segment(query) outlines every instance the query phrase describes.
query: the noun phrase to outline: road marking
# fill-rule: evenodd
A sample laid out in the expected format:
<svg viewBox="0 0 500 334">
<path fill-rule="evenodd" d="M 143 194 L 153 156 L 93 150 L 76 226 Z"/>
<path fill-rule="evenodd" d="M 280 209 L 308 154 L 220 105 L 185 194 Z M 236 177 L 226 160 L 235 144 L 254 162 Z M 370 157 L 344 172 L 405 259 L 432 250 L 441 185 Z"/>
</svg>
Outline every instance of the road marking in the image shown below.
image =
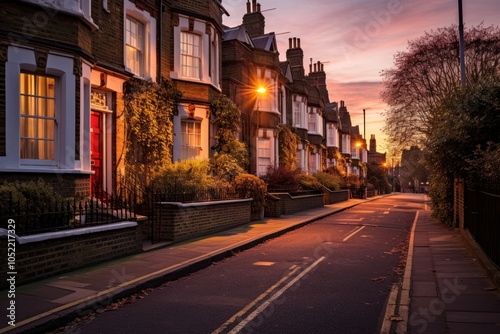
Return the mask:
<svg viewBox="0 0 500 334">
<path fill-rule="evenodd" d="M 322 256 L 279 290 L 273 295 L 267 299 L 266 298 L 278 287 L 287 280 L 301 268 L 297 266 L 292 266 L 293 270 L 281 279 L 265 292 L 258 297 L 239 312 L 237 313 L 212 333 L 213 334 L 217 334 L 221 333 L 231 324 L 246 314 L 254 306 L 261 301 L 264 302 L 251 313 L 234 327 L 229 333 L 234 334 L 239 333 L 244 327 L 261 313 L 287 290 L 291 287 L 317 265 L 326 258 Z"/>
<path fill-rule="evenodd" d="M 344 238 L 342 241 L 343 242 L 347 241 L 347 240 L 360 231 L 366 227 L 367 226 L 362 226 L 360 227 L 356 230 Z"/>
</svg>

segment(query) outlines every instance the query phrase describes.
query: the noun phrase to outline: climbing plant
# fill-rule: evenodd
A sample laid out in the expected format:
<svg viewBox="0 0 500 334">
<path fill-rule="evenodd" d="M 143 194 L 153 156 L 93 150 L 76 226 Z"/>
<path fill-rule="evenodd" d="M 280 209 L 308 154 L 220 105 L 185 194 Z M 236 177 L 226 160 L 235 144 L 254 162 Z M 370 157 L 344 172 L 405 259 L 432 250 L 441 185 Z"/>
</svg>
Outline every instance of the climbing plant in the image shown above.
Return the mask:
<svg viewBox="0 0 500 334">
<path fill-rule="evenodd" d="M 286 167 L 287 169 L 294 170 L 296 169 L 298 144 L 300 142 L 300 138 L 297 134 L 293 133 L 291 129 L 287 126 L 282 126 L 280 130 L 279 139 L 279 156 L 280 166 Z"/>
<path fill-rule="evenodd" d="M 160 167 L 164 164 L 170 162 L 172 156 L 171 149 L 173 145 L 173 129 L 172 116 L 176 107 L 177 101 L 181 97 L 181 93 L 177 90 L 171 81 L 163 79 L 159 83 L 133 78 L 125 82 L 124 93 L 125 114 L 128 160 L 134 164 L 142 164 L 144 169 L 145 173 L 149 174 Z"/>
<path fill-rule="evenodd" d="M 221 94 L 212 101 L 211 106 L 214 116 L 212 120 L 216 128 L 215 137 L 217 143 L 213 148 L 216 152 L 212 159 L 212 164 L 217 171 L 220 172 L 230 179 L 243 171 L 239 169 L 246 169 L 249 163 L 248 151 L 244 143 L 240 142 L 236 136 L 240 123 L 240 112 L 237 106 L 225 94 Z"/>
</svg>

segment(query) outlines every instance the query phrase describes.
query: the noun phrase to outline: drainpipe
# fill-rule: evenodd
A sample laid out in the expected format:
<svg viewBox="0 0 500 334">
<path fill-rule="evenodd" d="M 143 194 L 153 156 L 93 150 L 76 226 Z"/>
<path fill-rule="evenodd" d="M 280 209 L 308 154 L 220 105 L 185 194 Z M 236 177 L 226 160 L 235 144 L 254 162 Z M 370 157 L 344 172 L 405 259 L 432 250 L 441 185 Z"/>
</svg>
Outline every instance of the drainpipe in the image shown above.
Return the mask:
<svg viewBox="0 0 500 334">
<path fill-rule="evenodd" d="M 163 4 L 163 0 L 159 0 L 158 11 L 159 9 L 158 20 L 158 44 L 157 57 L 158 55 L 157 64 L 157 83 L 161 82 L 162 74 L 162 70 L 161 66 L 162 60 L 162 27 Z"/>
</svg>

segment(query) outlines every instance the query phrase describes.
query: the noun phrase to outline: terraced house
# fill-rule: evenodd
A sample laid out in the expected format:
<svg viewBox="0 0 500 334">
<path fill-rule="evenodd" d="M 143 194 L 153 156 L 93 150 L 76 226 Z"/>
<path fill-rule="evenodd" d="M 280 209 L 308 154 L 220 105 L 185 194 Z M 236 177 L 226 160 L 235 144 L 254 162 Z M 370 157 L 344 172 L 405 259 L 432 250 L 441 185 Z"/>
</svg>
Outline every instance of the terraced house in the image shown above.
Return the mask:
<svg viewBox="0 0 500 334">
<path fill-rule="evenodd" d="M 111 192 L 115 189 L 118 176 L 126 171 L 127 132 L 123 102 L 124 83 L 132 77 L 147 81 L 159 81 L 163 78 L 172 79 L 182 95 L 176 107 L 173 120 L 175 137 L 172 152 L 173 159 L 206 158 L 210 156 L 210 101 L 220 92 L 221 66 L 222 15 L 225 11 L 218 0 L 188 1 L 126 0 L 21 0 L 8 2 L 1 8 L 0 41 L 0 176 L 6 180 L 28 180 L 42 178 L 65 196 L 88 195 L 92 184 Z"/>
</svg>

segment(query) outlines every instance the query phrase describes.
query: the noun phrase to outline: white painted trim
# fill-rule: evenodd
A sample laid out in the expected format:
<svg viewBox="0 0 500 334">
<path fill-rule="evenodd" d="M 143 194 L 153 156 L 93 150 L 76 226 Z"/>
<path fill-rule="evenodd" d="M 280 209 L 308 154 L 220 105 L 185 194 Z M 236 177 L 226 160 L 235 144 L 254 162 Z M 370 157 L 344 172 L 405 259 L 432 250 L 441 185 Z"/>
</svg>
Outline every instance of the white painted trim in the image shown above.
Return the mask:
<svg viewBox="0 0 500 334">
<path fill-rule="evenodd" d="M 20 117 L 19 113 L 20 107 L 19 95 L 20 87 L 20 75 L 21 71 L 33 72 L 37 69 L 34 50 L 28 47 L 8 46 L 8 60 L 5 64 L 6 94 L 6 110 L 12 111 L 6 114 L 6 156 L 0 157 L 0 171 L 11 171 L 20 172 L 25 171 L 34 172 L 51 170 L 52 172 L 63 173 L 67 170 L 75 172 L 80 170 L 90 172 L 80 160 L 75 161 L 75 102 L 76 94 L 75 77 L 73 73 L 74 59 L 73 55 L 68 55 L 49 53 L 47 59 L 46 74 L 56 77 L 56 95 L 56 114 L 57 122 L 55 156 L 53 161 L 26 159 L 20 159 Z M 81 127 L 80 140 L 84 142 L 80 144 L 80 154 L 85 156 L 85 150 L 89 147 L 88 138 L 85 134 L 85 119 L 87 115 L 90 123 L 90 114 L 82 95 L 80 108 L 83 121 Z M 83 93 L 84 82 L 90 83 L 90 65 L 83 61 L 80 92 Z"/>
<path fill-rule="evenodd" d="M 137 226 L 139 224 L 135 222 L 121 222 L 109 224 L 94 226 L 72 229 L 60 231 L 52 232 L 23 236 L 19 236 L 15 235 L 16 240 L 20 244 L 25 244 L 55 239 L 58 239 L 66 237 L 83 235 L 116 230 L 128 228 Z M 0 236 L 7 236 L 8 231 L 0 227 Z"/>
</svg>

